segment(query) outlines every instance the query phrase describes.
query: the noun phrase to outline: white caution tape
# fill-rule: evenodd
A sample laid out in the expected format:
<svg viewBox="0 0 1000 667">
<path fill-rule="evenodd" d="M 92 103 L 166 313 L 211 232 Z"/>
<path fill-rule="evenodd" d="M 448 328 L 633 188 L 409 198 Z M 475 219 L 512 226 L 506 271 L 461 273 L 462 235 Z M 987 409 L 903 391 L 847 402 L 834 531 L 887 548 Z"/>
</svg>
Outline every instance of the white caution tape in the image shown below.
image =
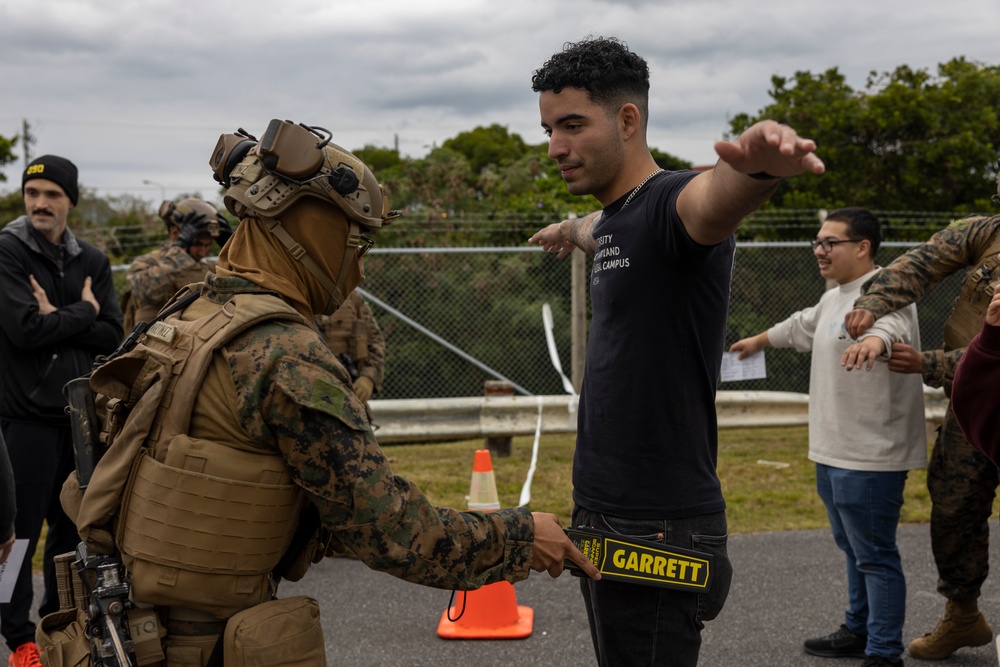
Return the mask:
<svg viewBox="0 0 1000 667">
<path fill-rule="evenodd" d="M 521 492 L 519 502 L 519 506 L 528 506 L 531 496 L 531 483 L 536 469 L 540 438 L 542 427 L 542 417 L 543 401 L 542 396 L 537 396 L 538 410 L 538 417 L 530 464 Z"/>
<path fill-rule="evenodd" d="M 553 366 L 561 378 L 563 386 L 566 392 L 571 395 L 577 395 L 572 383 L 563 372 L 553 336 L 553 320 L 551 308 L 548 303 L 545 303 L 542 310 L 543 320 L 548 349 Z"/>
<path fill-rule="evenodd" d="M 554 324 L 551 309 L 548 303 L 544 303 L 542 311 L 544 328 L 548 349 L 553 366 L 560 376 L 564 388 L 568 394 L 576 396 L 576 393 L 571 381 L 564 374 L 556 347 L 553 332 Z M 531 483 L 536 469 L 542 425 L 543 402 L 542 397 L 538 395 L 537 399 L 538 407 L 538 416 L 531 460 L 527 474 L 520 495 L 519 506 L 526 506 L 530 502 L 531 494 Z"/>
</svg>

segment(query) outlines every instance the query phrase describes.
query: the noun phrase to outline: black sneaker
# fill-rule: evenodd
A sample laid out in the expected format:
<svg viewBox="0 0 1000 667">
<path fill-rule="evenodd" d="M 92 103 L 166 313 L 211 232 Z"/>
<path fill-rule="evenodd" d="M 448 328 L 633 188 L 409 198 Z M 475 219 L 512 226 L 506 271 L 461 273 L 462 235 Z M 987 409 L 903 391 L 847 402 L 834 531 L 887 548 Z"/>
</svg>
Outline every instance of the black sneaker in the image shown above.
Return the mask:
<svg viewBox="0 0 1000 667">
<path fill-rule="evenodd" d="M 845 657 L 866 658 L 865 651 L 868 638 L 856 634 L 842 624 L 838 630 L 824 637 L 806 640 L 804 644 L 804 651 L 809 654 L 824 657 Z"/>
<path fill-rule="evenodd" d="M 894 661 L 890 659 L 880 656 L 867 656 L 860 667 L 903 667 L 904 664 L 902 659 Z"/>
</svg>

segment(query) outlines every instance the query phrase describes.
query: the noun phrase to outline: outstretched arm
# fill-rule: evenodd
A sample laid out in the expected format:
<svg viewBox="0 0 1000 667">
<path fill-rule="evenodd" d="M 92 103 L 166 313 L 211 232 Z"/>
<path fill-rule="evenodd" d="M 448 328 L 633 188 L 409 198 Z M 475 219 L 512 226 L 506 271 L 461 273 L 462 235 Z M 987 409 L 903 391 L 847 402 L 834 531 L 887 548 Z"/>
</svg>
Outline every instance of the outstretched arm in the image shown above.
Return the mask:
<svg viewBox="0 0 1000 667">
<path fill-rule="evenodd" d="M 819 174 L 824 173 L 825 165 L 815 153 L 816 145 L 814 141 L 800 137 L 793 128 L 770 120 L 755 123 L 732 142 L 722 141 L 716 143 L 715 149 L 721 159 L 714 168 L 698 175 L 684 189 L 677 199 L 677 208 L 686 230 L 693 240 L 704 245 L 711 245 L 721 242 L 732 234 L 745 216 L 755 210 L 771 196 L 780 179 L 808 172 Z"/>
<path fill-rule="evenodd" d="M 756 335 L 742 339 L 732 344 L 729 349 L 730 352 L 739 352 L 738 360 L 742 360 L 756 353 L 765 348 L 770 346 L 768 332 L 765 331 Z"/>
<path fill-rule="evenodd" d="M 569 255 L 575 246 L 591 256 L 596 252 L 596 242 L 593 236 L 593 226 L 600 216 L 601 211 L 596 211 L 582 218 L 567 219 L 550 225 L 537 232 L 528 239 L 528 243 L 537 243 L 541 245 L 543 250 L 557 255 L 560 260 Z"/>
</svg>

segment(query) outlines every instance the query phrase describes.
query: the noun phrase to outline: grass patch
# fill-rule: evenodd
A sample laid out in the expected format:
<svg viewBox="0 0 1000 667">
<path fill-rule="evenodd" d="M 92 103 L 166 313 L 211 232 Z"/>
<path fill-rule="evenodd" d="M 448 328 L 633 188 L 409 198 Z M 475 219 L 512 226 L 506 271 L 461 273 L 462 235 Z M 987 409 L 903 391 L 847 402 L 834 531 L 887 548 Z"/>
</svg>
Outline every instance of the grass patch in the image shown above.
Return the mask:
<svg viewBox="0 0 1000 667">
<path fill-rule="evenodd" d="M 718 470 L 727 504 L 727 517 L 731 534 L 824 528 L 829 525 L 824 507 L 815 490 L 815 464 L 807 459 L 808 441 L 807 426 L 774 428 L 728 429 L 720 431 Z M 383 449 L 395 473 L 404 476 L 417 485 L 434 504 L 465 509 L 470 488 L 474 451 L 485 447 L 483 439 L 439 444 L 385 445 Z M 554 434 L 541 437 L 537 466 L 531 488 L 530 509 L 555 513 L 568 526 L 572 509 L 572 462 L 576 434 Z M 533 437 L 514 437 L 511 457 L 493 459 L 494 474 L 501 507 L 517 506 L 530 462 Z M 929 521 L 931 504 L 926 486 L 926 470 L 910 470 L 905 490 L 901 521 L 905 523 L 925 523 Z M 32 563 L 40 571 L 44 539 L 44 532 Z M 757 461 L 788 463 L 787 468 L 763 464 Z"/>
<path fill-rule="evenodd" d="M 732 533 L 743 533 L 824 528 L 829 525 L 825 509 L 815 490 L 815 464 L 807 459 L 807 426 L 774 428 L 728 429 L 720 431 L 718 470 L 727 504 L 729 528 Z M 441 444 L 409 445 L 387 445 L 383 447 L 395 473 L 417 484 L 434 504 L 465 508 L 470 484 L 474 450 L 484 447 L 484 439 Z M 531 487 L 530 509 L 555 513 L 566 526 L 572 510 L 572 460 L 575 443 L 575 434 L 544 435 L 540 441 L 537 467 Z M 501 507 L 516 506 L 530 462 L 533 437 L 514 437 L 511 457 L 492 459 Z M 901 522 L 920 523 L 929 521 L 931 503 L 926 488 L 926 472 L 922 470 L 910 471 L 906 485 Z M 788 463 L 787 468 L 763 464 L 757 461 Z"/>
</svg>

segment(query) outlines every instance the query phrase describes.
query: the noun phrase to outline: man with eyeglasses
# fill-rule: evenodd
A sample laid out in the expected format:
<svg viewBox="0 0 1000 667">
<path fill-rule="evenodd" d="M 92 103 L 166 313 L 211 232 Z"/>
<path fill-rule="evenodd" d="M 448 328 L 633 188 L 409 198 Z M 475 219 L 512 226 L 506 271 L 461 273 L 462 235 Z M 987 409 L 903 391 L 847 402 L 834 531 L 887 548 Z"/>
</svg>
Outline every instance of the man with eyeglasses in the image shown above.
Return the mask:
<svg viewBox="0 0 1000 667">
<path fill-rule="evenodd" d="M 985 645 L 993 640 L 993 631 L 979 609 L 977 601 L 989 570 L 989 519 L 1000 478 L 997 467 L 965 438 L 949 403 L 932 450 L 927 473 L 927 484 L 932 503 L 930 528 L 932 549 L 939 576 L 937 590 L 947 599 L 944 614 L 934 629 L 909 643 L 909 653 L 918 659 L 937 660 L 946 658 L 960 648 Z M 892 312 L 917 302 L 948 277 L 959 272 L 965 273 L 961 291 L 945 324 L 941 349 L 922 351 L 919 346 L 895 345 L 890 370 L 922 376 L 924 384 L 943 388 L 949 397 L 956 368 L 970 341 L 980 331 L 994 289 L 1000 282 L 1000 215 L 967 217 L 953 222 L 924 243 L 901 255 L 865 286 L 844 323 L 852 335 Z M 1000 204 L 1000 180 L 998 176 L 998 193 L 992 200 Z"/>
<path fill-rule="evenodd" d="M 920 344 L 916 307 L 911 305 L 886 317 L 856 336 L 848 336 L 843 323 L 864 283 L 880 271 L 873 261 L 881 241 L 880 221 L 864 208 L 844 208 L 829 214 L 812 245 L 821 276 L 838 284 L 824 294 L 816 305 L 795 313 L 766 331 L 734 343 L 729 349 L 742 359 L 766 347 L 789 348 L 812 353 L 809 397 L 809 459 L 816 463 L 817 490 L 827 510 L 835 542 L 846 555 L 849 601 L 843 624 L 832 634 L 804 641 L 805 653 L 826 657 L 859 657 L 865 667 L 902 665 L 906 586 L 895 538 L 908 470 L 926 467 L 927 457 L 922 381 L 916 376 L 893 373 L 888 370 L 894 343 Z M 842 369 L 866 371 L 845 374 Z"/>
</svg>

